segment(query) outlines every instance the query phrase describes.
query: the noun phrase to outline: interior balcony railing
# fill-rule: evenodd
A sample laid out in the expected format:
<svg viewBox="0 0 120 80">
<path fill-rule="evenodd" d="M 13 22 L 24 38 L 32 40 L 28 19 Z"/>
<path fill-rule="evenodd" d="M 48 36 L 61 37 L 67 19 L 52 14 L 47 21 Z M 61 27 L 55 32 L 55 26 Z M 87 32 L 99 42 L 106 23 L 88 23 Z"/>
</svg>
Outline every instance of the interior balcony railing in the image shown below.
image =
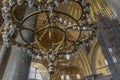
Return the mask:
<svg viewBox="0 0 120 80">
<path fill-rule="evenodd" d="M 111 75 L 99 76 L 97 73 L 96 75 L 92 75 L 88 77 L 87 77 L 84 79 L 81 80 L 114 80 Z"/>
<path fill-rule="evenodd" d="M 107 75 L 105 76 L 100 76 L 95 78 L 95 80 L 113 80 L 112 76 L 111 75 Z"/>
</svg>

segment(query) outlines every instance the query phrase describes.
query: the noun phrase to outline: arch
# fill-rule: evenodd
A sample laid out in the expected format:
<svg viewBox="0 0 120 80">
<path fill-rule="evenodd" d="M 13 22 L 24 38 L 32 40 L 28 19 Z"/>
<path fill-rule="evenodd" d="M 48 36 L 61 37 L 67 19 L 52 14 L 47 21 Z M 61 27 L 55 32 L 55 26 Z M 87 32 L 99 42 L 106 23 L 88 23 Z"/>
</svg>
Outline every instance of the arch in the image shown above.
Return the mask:
<svg viewBox="0 0 120 80">
<path fill-rule="evenodd" d="M 92 74 L 92 70 L 91 69 L 90 64 L 86 55 L 84 51 L 85 50 L 80 49 L 79 52 L 79 54 L 78 55 L 81 60 L 81 62 L 85 69 L 86 73 L 85 75 L 87 76 Z"/>
<path fill-rule="evenodd" d="M 98 53 L 97 52 L 100 46 L 98 43 L 94 51 L 93 52 L 91 60 L 91 66 L 93 74 L 96 74 L 96 58 Z"/>
<path fill-rule="evenodd" d="M 90 57 L 91 62 L 91 66 L 92 72 L 93 74 L 97 74 L 102 73 L 104 75 L 110 75 L 110 73 L 108 69 L 108 67 L 105 63 L 104 61 L 106 60 L 104 55 L 102 51 L 101 53 L 102 49 L 98 41 L 97 40 L 92 50 L 91 55 L 91 59 Z M 97 61 L 97 62 L 96 63 L 96 61 Z"/>
<path fill-rule="evenodd" d="M 46 66 L 38 61 L 34 61 L 36 60 L 32 61 L 31 66 L 32 66 L 38 69 L 39 72 L 40 70 L 40 74 L 42 75 L 43 80 L 50 80 L 50 75 Z"/>
<path fill-rule="evenodd" d="M 99 46 L 100 46 L 97 39 L 96 41 L 95 39 L 95 44 L 94 42 L 93 47 L 90 53 L 90 63 L 93 75 L 94 74 L 96 73 L 95 66 L 96 54 L 96 52 Z"/>
</svg>

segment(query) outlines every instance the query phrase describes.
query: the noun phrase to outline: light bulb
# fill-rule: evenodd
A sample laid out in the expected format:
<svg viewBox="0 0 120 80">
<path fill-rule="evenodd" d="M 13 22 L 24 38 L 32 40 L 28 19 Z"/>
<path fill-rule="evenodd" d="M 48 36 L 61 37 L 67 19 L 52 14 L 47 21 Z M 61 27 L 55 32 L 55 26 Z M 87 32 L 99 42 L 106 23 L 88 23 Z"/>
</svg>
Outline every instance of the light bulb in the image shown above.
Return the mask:
<svg viewBox="0 0 120 80">
<path fill-rule="evenodd" d="M 34 0 L 28 0 L 28 4 L 29 8 L 32 8 L 34 4 Z"/>
<path fill-rule="evenodd" d="M 22 5 L 22 4 L 24 0 L 17 0 L 18 5 Z"/>
</svg>

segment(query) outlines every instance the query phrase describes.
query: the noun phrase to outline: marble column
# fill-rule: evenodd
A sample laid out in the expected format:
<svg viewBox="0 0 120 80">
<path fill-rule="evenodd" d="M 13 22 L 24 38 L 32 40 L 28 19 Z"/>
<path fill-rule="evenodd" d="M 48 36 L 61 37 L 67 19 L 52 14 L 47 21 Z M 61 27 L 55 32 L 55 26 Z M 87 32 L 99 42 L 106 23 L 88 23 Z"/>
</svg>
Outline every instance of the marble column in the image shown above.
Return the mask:
<svg viewBox="0 0 120 80">
<path fill-rule="evenodd" d="M 2 80 L 28 80 L 29 73 L 31 61 L 31 55 L 30 57 L 27 53 L 27 50 L 22 48 L 23 47 L 19 47 L 13 46 L 12 51 L 11 49 L 11 53 L 7 66 L 3 77 Z M 24 26 L 27 28 L 35 29 L 36 24 L 37 20 L 37 16 L 34 16 L 30 17 L 26 22 L 25 20 Z M 26 40 L 30 43 L 34 41 L 34 33 L 30 31 L 26 30 L 23 30 L 22 32 L 23 36 L 25 39 Z M 25 17 L 28 13 L 29 14 L 32 12 L 38 10 L 34 7 L 30 8 L 27 7 L 25 14 Z M 19 33 L 18 34 L 17 38 L 16 36 L 16 41 L 20 42 L 21 43 L 25 43 L 22 39 Z"/>
<path fill-rule="evenodd" d="M 0 55 L 0 80 L 1 80 L 3 75 L 8 61 L 10 54 L 10 52 L 11 48 L 9 46 L 9 48 L 5 45 L 4 44 L 1 46 Z"/>
<path fill-rule="evenodd" d="M 8 52 L 8 47 L 7 46 L 3 44 L 0 51 L 0 67 L 2 63 L 6 53 Z"/>
</svg>

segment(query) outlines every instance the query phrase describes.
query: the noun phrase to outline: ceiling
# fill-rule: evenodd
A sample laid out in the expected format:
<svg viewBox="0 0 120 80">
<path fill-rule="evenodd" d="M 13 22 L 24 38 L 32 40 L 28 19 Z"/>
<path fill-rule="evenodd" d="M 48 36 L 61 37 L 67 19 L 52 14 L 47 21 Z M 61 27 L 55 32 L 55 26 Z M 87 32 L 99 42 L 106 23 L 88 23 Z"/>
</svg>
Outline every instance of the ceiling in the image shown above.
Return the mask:
<svg viewBox="0 0 120 80">
<path fill-rule="evenodd" d="M 64 12 L 70 14 L 68 15 L 72 15 L 75 19 L 79 19 L 82 14 L 82 10 L 81 6 L 77 5 L 74 3 L 70 3 L 67 5 L 63 3 L 64 4 L 59 5 L 61 6 L 60 8 L 56 8 L 56 10 Z M 92 21 L 96 21 L 95 18 L 94 14 L 98 14 L 99 12 L 100 11 L 104 9 L 106 9 L 108 13 L 112 13 L 113 12 L 109 12 L 109 8 L 107 4 L 106 6 L 105 0 L 93 0 L 89 3 L 91 3 L 91 19 L 89 19 L 90 24 Z M 75 66 L 80 66 L 78 67 L 82 70 L 80 67 L 83 67 L 82 62 L 81 63 L 79 59 L 80 57 L 78 56 L 74 56 L 74 57 L 70 59 L 72 60 L 68 60 L 64 58 L 57 58 L 58 63 L 61 63 L 59 64 L 56 63 L 57 67 L 66 66 L 67 66 L 67 63 L 70 67 L 70 65 Z M 47 48 L 51 47 L 47 45 L 50 44 L 49 41 L 49 30 L 40 30 L 42 31 L 38 33 L 36 37 L 38 38 L 42 36 L 43 38 L 43 42 L 48 44 L 46 45 L 47 44 L 42 44 L 42 47 Z M 39 14 L 38 17 L 37 24 L 37 28 L 40 28 L 41 26 L 45 26 L 49 25 L 46 23 L 48 23 L 46 14 L 42 13 L 43 14 Z M 56 43 L 60 42 L 62 39 L 63 38 L 62 31 L 55 29 L 57 30 L 53 31 L 53 42 Z M 67 37 L 72 40 L 76 40 L 76 39 L 79 34 L 79 32 L 75 30 L 74 30 L 71 29 L 67 31 Z M 64 18 L 63 19 L 69 23 L 73 23 L 75 21 L 73 21 L 67 17 L 62 15 L 58 15 Z M 1 26 L 3 21 L 2 16 L 0 11 L 0 26 Z M 84 38 L 84 33 L 87 33 L 87 31 L 86 31 L 82 33 L 82 38 Z M 34 63 L 31 65 L 37 66 L 40 64 L 36 64 Z M 57 25 L 58 26 L 64 27 L 66 26 L 61 26 L 58 22 Z M 64 45 L 68 45 L 72 43 L 68 42 Z M 92 43 L 92 45 L 91 49 L 95 48 L 94 47 L 93 44 L 95 43 Z M 70 68 L 66 68 L 68 67 L 64 68 L 69 70 L 68 71 L 72 69 Z M 41 68 L 40 66 L 40 68 L 38 67 L 40 70 Z M 81 21 L 80 19 L 79 24 Z M 96 39 L 95 37 L 93 40 L 93 42 L 95 38 Z M 108 0 L 106 1 L 110 2 Z M 15 12 L 16 14 L 17 12 L 17 11 Z M 24 15 L 20 16 L 23 17 L 23 16 Z M 77 71 L 78 70 L 74 71 L 77 72 Z M 19 11 L 20 9 L 17 10 Z M 1 4 L 0 6 L 1 8 Z M 22 7 L 21 9 L 23 9 Z M 23 11 L 22 13 L 24 13 Z M 71 49 L 70 47 L 69 49 Z M 86 54 L 85 52 L 84 54 Z M 75 34 L 72 34 L 73 33 Z"/>
</svg>

